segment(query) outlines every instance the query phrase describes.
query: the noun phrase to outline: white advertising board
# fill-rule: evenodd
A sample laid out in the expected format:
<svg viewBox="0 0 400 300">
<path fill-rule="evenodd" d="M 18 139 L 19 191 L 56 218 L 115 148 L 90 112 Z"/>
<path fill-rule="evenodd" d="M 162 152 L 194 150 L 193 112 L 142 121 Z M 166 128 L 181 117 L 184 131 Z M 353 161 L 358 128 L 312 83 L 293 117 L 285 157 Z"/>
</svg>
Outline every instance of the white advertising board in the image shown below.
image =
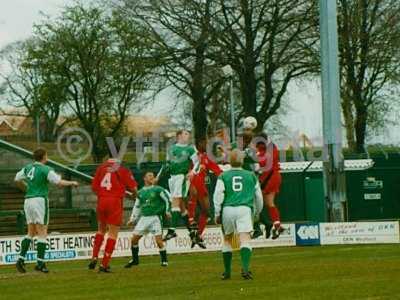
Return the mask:
<svg viewBox="0 0 400 300">
<path fill-rule="evenodd" d="M 400 243 L 399 230 L 399 222 L 394 221 L 392 222 L 359 222 L 337 223 L 320 223 L 320 235 L 321 245 L 350 244 L 367 244 L 390 243 Z"/>
<path fill-rule="evenodd" d="M 49 235 L 48 240 L 48 248 L 46 252 L 46 260 L 51 261 L 56 261 L 86 259 L 91 257 L 95 232 L 90 233 L 62 234 L 53 235 Z M 167 243 L 167 250 L 169 254 L 180 253 L 190 253 L 197 252 L 218 251 L 222 248 L 223 236 L 220 227 L 208 227 L 204 236 L 207 247 L 204 251 L 196 246 L 193 250 L 191 247 L 191 242 L 186 229 L 181 229 L 177 230 L 178 237 L 172 240 Z M 0 264 L 12 264 L 17 261 L 21 243 L 23 237 L 0 237 Z M 262 237 L 253 241 L 253 247 L 295 246 L 294 224 L 289 224 L 284 227 L 289 229 L 283 234 L 280 239 L 273 241 L 271 239 L 267 240 Z M 130 242 L 131 236 L 131 231 L 123 231 L 119 235 L 113 257 L 129 257 L 131 254 Z M 142 238 L 140 242 L 140 255 L 154 255 L 158 254 L 158 249 L 154 241 L 153 237 L 149 235 Z M 36 240 L 27 255 L 26 263 L 32 262 L 36 261 Z"/>
</svg>

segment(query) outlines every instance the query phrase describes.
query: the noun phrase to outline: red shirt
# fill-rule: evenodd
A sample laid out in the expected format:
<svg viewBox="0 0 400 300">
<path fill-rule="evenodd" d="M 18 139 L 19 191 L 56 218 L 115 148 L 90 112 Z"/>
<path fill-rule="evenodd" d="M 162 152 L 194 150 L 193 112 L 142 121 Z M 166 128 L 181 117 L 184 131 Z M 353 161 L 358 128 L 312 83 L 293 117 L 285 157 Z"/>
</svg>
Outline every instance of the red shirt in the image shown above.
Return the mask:
<svg viewBox="0 0 400 300">
<path fill-rule="evenodd" d="M 271 173 L 280 171 L 279 158 L 279 151 L 276 145 L 271 142 L 266 146 L 268 147 L 262 146 L 258 147 L 257 150 L 257 154 L 259 162 L 260 168 L 262 169 L 262 173 L 260 176 L 260 182 L 263 182 Z"/>
<path fill-rule="evenodd" d="M 129 190 L 133 190 L 137 187 L 137 183 L 134 178 L 132 172 L 115 161 L 113 160 L 109 160 L 97 168 L 95 176 L 92 183 L 92 190 L 96 193 L 99 198 L 116 198 L 120 199 L 124 197 L 127 189 Z"/>
<path fill-rule="evenodd" d="M 215 162 L 209 158 L 206 152 L 199 152 L 198 155 L 200 167 L 200 172 L 196 175 L 204 178 L 207 176 L 207 171 L 211 171 L 217 176 L 219 176 L 222 172 L 222 171 L 216 162 Z"/>
</svg>

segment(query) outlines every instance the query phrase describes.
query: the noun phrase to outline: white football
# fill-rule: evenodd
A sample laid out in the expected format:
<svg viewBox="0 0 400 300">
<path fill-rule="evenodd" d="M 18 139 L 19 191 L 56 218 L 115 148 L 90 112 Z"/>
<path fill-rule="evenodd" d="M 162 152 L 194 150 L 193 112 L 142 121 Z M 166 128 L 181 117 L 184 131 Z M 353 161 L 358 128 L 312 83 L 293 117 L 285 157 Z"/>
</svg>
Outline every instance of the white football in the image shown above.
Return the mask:
<svg viewBox="0 0 400 300">
<path fill-rule="evenodd" d="M 258 124 L 256 118 L 255 118 L 251 116 L 247 117 L 243 120 L 243 128 L 246 129 L 254 129 L 256 128 Z"/>
</svg>

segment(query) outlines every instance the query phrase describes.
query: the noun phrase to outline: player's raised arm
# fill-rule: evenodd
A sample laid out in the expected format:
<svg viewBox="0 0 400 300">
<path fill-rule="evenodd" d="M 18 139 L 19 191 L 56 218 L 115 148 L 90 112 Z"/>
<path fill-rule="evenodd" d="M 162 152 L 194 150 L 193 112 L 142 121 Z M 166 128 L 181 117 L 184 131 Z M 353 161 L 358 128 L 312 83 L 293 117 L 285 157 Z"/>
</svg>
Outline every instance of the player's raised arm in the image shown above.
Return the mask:
<svg viewBox="0 0 400 300">
<path fill-rule="evenodd" d="M 159 180 L 168 174 L 169 170 L 169 163 L 167 162 L 165 162 L 161 167 L 154 180 L 154 184 L 158 184 Z"/>
<path fill-rule="evenodd" d="M 49 182 L 61 188 L 66 187 L 71 187 L 69 186 L 76 187 L 79 185 L 77 181 L 73 181 L 63 180 L 61 176 L 62 175 L 57 174 L 54 170 L 50 170 L 48 173 L 47 178 L 48 182 Z"/>
<path fill-rule="evenodd" d="M 191 152 L 190 155 L 190 160 L 191 160 L 193 165 L 192 172 L 194 172 L 196 174 L 200 172 L 200 161 L 198 155 L 198 151 L 193 147 Z"/>
<path fill-rule="evenodd" d="M 222 172 L 222 170 L 217 163 L 210 159 L 208 159 L 207 164 L 207 169 L 208 169 L 212 172 L 217 176 L 219 176 Z"/>
<path fill-rule="evenodd" d="M 61 188 L 66 187 L 78 187 L 79 183 L 77 181 L 73 181 L 63 180 L 61 176 L 62 175 L 57 174 L 54 170 L 50 170 L 47 178 L 49 182 Z"/>
</svg>

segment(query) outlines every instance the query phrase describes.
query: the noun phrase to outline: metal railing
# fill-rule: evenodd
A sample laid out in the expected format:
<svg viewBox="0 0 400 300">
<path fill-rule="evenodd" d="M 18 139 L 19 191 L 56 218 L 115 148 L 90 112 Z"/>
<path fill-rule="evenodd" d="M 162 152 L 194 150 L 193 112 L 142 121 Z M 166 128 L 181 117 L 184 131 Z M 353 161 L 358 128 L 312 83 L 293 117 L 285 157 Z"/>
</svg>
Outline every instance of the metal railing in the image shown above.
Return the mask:
<svg viewBox="0 0 400 300">
<path fill-rule="evenodd" d="M 50 159 L 49 159 L 47 164 L 57 170 L 61 171 L 65 174 L 68 174 L 69 176 L 73 176 L 86 182 L 91 182 L 93 178 L 93 177 L 77 170 Z M 33 152 L 18 146 L 10 143 L 1 139 L 0 140 L 0 148 L 16 153 L 30 159 L 33 159 Z"/>
</svg>

